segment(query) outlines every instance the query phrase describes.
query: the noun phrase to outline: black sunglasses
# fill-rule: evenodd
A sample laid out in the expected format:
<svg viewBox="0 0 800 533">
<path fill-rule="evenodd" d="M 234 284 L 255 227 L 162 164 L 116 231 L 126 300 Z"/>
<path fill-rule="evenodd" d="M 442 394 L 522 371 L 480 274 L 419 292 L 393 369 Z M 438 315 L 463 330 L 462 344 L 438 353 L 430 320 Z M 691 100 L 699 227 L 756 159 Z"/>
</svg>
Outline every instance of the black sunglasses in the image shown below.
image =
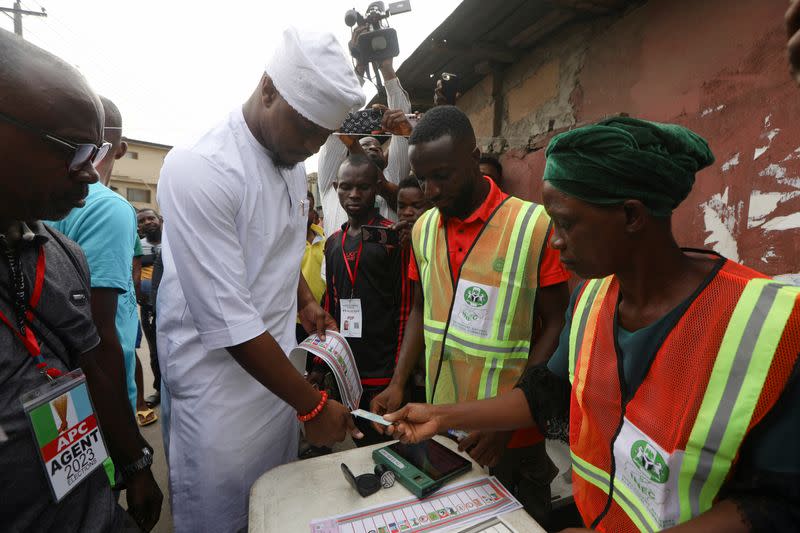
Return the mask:
<svg viewBox="0 0 800 533">
<path fill-rule="evenodd" d="M 44 140 L 67 152 L 71 158 L 68 164 L 68 170 L 71 172 L 77 171 L 90 161 L 95 167 L 103 160 L 111 147 L 111 143 L 105 142 L 99 146 L 92 143 L 75 143 L 26 123 L 18 120 L 4 113 L 0 112 L 0 119 L 20 128 L 38 135 Z"/>
</svg>

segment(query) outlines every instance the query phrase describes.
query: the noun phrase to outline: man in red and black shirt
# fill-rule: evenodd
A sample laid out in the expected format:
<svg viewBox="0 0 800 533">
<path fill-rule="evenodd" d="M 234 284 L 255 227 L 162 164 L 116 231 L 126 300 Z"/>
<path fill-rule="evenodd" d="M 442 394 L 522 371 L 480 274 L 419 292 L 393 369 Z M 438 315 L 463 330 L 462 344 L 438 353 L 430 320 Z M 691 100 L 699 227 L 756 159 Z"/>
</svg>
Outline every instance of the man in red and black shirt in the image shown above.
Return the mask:
<svg viewBox="0 0 800 533">
<path fill-rule="evenodd" d="M 408 318 L 413 305 L 414 289 L 414 284 L 418 283 L 418 275 L 413 279 L 409 276 L 412 263 L 416 273 L 416 266 L 413 261 L 413 253 L 411 247 L 411 230 L 416 222 L 424 212 L 433 207 L 432 203 L 426 198 L 416 177 L 412 175 L 399 183 L 397 197 L 397 212 L 399 220 L 395 227 L 399 232 L 403 265 L 402 281 L 403 285 L 402 298 L 400 309 L 400 335 L 398 341 L 398 347 L 402 345 L 402 340 Z M 425 370 L 422 356 L 408 385 L 407 398 L 413 402 L 425 402 Z"/>
<path fill-rule="evenodd" d="M 364 391 L 361 400 L 360 408 L 369 409 L 370 400 L 387 386 L 393 374 L 398 353 L 400 331 L 400 306 L 407 297 L 404 293 L 401 247 L 362 241 L 362 226 L 382 226 L 390 229 L 393 223 L 379 215 L 374 206 L 379 176 L 379 169 L 363 154 L 355 154 L 348 157 L 341 165 L 335 187 L 341 204 L 348 216 L 348 222 L 328 238 L 325 246 L 326 286 L 325 308 L 334 318 L 353 351 Z M 365 436 L 356 443 L 360 446 L 368 445 L 387 440 L 361 418 L 356 423 Z"/>
</svg>

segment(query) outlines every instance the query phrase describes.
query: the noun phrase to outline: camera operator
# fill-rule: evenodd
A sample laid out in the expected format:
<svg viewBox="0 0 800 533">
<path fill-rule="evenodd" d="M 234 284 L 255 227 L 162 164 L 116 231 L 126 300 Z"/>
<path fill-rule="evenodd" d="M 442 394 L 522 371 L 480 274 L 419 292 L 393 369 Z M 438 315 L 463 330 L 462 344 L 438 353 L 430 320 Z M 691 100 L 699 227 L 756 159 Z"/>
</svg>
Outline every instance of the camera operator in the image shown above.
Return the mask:
<svg viewBox="0 0 800 533">
<path fill-rule="evenodd" d="M 378 196 L 376 202 L 379 212 L 385 218 L 396 221 L 397 217 L 394 207 L 396 203 L 397 186 L 402 179 L 408 176 L 410 169 L 408 157 L 408 142 L 406 137 L 392 135 L 387 157 L 377 140 L 371 137 L 360 138 L 360 143 L 371 160 L 376 163 L 382 172 L 378 185 Z M 347 156 L 347 149 L 343 143 L 332 134 L 320 150 L 318 164 L 318 180 L 324 214 L 324 235 L 333 235 L 347 220 L 347 215 L 341 206 L 336 191 L 332 188 L 340 166 Z M 397 115 L 411 113 L 410 97 L 402 87 L 393 67 L 393 59 L 382 60 L 379 69 L 384 81 L 389 109 L 384 116 L 384 124 L 390 116 L 396 122 Z M 368 30 L 368 25 L 358 25 L 353 32 L 351 46 L 356 43 L 360 35 Z M 366 64 L 357 60 L 355 70 L 363 86 Z"/>
</svg>

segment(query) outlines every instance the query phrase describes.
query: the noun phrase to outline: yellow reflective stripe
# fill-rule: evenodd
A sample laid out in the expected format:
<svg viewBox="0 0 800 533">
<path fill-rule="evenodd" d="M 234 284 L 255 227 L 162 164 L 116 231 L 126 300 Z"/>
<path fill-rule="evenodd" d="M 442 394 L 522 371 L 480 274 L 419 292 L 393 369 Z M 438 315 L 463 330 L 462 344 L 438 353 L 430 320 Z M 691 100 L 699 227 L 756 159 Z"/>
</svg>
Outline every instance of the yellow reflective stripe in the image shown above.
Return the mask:
<svg viewBox="0 0 800 533">
<path fill-rule="evenodd" d="M 679 479 L 679 494 L 681 521 L 688 520 L 710 508 L 724 481 L 747 431 L 777 348 L 799 292 L 797 288 L 783 286 L 768 279 L 756 279 L 748 282 L 729 321 L 694 425 L 688 441 Z"/>
<path fill-rule="evenodd" d="M 660 529 L 656 522 L 639 500 L 624 484 L 615 483 L 612 497 L 640 531 L 654 532 Z M 610 477 L 608 473 L 584 460 L 571 451 L 572 462 L 574 472 L 587 482 L 601 490 L 607 495 L 610 491 Z"/>
<path fill-rule="evenodd" d="M 505 358 L 493 357 L 486 359 L 482 372 L 479 386 L 477 399 L 483 399 L 492 398 L 497 395 L 497 391 L 500 374 L 504 365 Z"/>
<path fill-rule="evenodd" d="M 741 388 L 730 415 L 721 443 L 719 452 L 715 455 L 711 470 L 719 475 L 709 476 L 700 494 L 700 509 L 710 508 L 725 479 L 738 450 L 743 440 L 759 399 L 776 351 L 786 325 L 794 307 L 794 302 L 797 296 L 797 290 L 793 287 L 778 290 L 774 301 L 759 334 L 753 350 L 753 357 L 745 372 Z"/>
<path fill-rule="evenodd" d="M 500 357 L 508 359 L 528 359 L 530 348 L 530 343 L 526 341 L 521 341 L 505 346 L 497 346 L 481 345 L 468 342 L 460 338 L 449 329 L 447 337 L 447 345 L 458 349 L 467 355 L 484 358 L 493 357 Z"/>
<path fill-rule="evenodd" d="M 539 216 L 543 211 L 543 206 L 526 202 L 515 218 L 513 233 L 507 251 L 512 257 L 505 256 L 504 277 L 508 282 L 502 285 L 498 293 L 497 305 L 499 306 L 495 311 L 493 331 L 493 337 L 499 339 L 508 338 L 513 322 L 513 318 L 521 289 L 525 284 L 525 280 L 519 281 L 519 277 L 525 275 L 527 271 L 526 266 L 530 256 L 530 248 L 533 231 Z"/>
<path fill-rule="evenodd" d="M 430 280 L 434 255 L 432 252 L 432 247 L 435 240 L 435 233 L 438 228 L 434 222 L 437 209 L 431 209 L 421 216 L 422 224 L 422 228 L 420 237 L 419 250 L 415 250 L 415 256 L 419 269 L 421 288 L 422 286 L 423 292 L 425 287 L 430 287 Z M 426 321 L 433 316 L 433 301 L 429 294 L 424 300 L 424 316 Z"/>
<path fill-rule="evenodd" d="M 531 245 L 545 239 L 549 223 L 541 224 L 541 219 L 546 216 L 544 207 L 540 205 L 536 205 L 530 221 L 526 226 L 524 235 L 521 237 L 524 246 L 521 250 L 521 262 L 518 266 L 518 271 L 523 275 L 530 271 L 527 267 L 527 261 L 531 258 L 530 249 Z M 521 296 L 521 287 L 512 293 L 512 298 L 510 304 L 511 313 L 513 316 L 513 310 L 517 308 L 519 300 Z M 536 274 L 536 284 L 538 288 L 538 281 L 539 255 L 537 255 L 537 263 L 534 265 L 530 265 L 530 269 Z M 505 338 L 509 337 L 513 320 L 508 320 L 503 332 Z M 520 287 L 525 286 L 525 281 L 514 284 Z M 538 293 L 534 293 L 534 305 L 537 294 Z M 543 235 L 538 235 L 538 233 L 543 233 Z"/>
<path fill-rule="evenodd" d="M 447 345 L 458 345 L 459 349 L 470 355 L 478 357 L 494 357 L 527 358 L 530 351 L 530 339 L 513 339 L 500 341 L 493 339 L 488 339 L 468 334 L 463 331 L 447 328 Z M 436 338 L 443 338 L 446 324 L 430 319 L 425 319 L 423 327 L 424 333 Z"/>
<path fill-rule="evenodd" d="M 426 286 L 429 286 L 431 272 L 435 267 L 435 245 L 438 229 L 438 211 L 434 209 L 428 211 L 429 214 L 424 225 L 424 235 L 422 241 L 422 247 L 425 263 L 426 276 L 424 281 Z"/>
<path fill-rule="evenodd" d="M 491 338 L 503 338 L 503 332 L 507 322 L 503 319 L 504 311 L 508 311 L 510 304 L 511 295 L 513 292 L 511 280 L 515 277 L 518 265 L 514 259 L 515 251 L 521 243 L 520 232 L 523 222 L 524 216 L 527 210 L 523 207 L 517 213 L 513 221 L 513 226 L 503 263 L 502 279 L 509 280 L 509 283 L 501 283 L 498 288 L 496 306 L 491 333 Z"/>
<path fill-rule="evenodd" d="M 570 328 L 569 343 L 569 380 L 572 385 L 574 378 L 575 361 L 578 343 L 582 336 L 583 331 L 585 328 L 585 320 L 583 319 L 587 306 L 593 299 L 600 280 L 592 279 L 587 281 L 584 289 L 576 304 L 572 317 Z"/>
<path fill-rule="evenodd" d="M 581 326 L 583 331 L 580 336 L 578 350 L 578 363 L 576 383 L 573 385 L 577 404 L 583 407 L 583 392 L 586 385 L 586 378 L 591 357 L 591 349 L 598 324 L 598 316 L 604 302 L 606 294 L 611 282 L 612 277 L 608 277 L 601 280 L 594 295 L 589 309 L 584 311 L 583 322 Z"/>
</svg>

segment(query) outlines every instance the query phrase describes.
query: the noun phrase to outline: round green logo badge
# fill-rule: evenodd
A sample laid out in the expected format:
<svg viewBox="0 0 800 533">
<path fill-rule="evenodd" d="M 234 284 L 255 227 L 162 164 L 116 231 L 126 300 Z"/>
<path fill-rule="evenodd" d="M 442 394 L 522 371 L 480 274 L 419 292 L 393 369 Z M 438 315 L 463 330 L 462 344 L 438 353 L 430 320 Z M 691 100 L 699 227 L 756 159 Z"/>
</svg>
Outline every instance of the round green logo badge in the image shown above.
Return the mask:
<svg viewBox="0 0 800 533">
<path fill-rule="evenodd" d="M 504 268 L 505 260 L 505 258 L 499 257 L 494 260 L 493 265 L 493 270 L 496 272 L 502 272 Z"/>
<path fill-rule="evenodd" d="M 487 304 L 489 297 L 486 291 L 479 287 L 475 286 L 469 286 L 464 293 L 464 299 L 467 304 L 473 307 L 479 308 Z"/>
<path fill-rule="evenodd" d="M 666 483 L 669 477 L 669 468 L 659 452 L 645 440 L 638 440 L 633 445 L 631 449 L 631 457 L 635 465 L 643 472 L 648 475 L 652 481 L 661 484 Z"/>
</svg>

